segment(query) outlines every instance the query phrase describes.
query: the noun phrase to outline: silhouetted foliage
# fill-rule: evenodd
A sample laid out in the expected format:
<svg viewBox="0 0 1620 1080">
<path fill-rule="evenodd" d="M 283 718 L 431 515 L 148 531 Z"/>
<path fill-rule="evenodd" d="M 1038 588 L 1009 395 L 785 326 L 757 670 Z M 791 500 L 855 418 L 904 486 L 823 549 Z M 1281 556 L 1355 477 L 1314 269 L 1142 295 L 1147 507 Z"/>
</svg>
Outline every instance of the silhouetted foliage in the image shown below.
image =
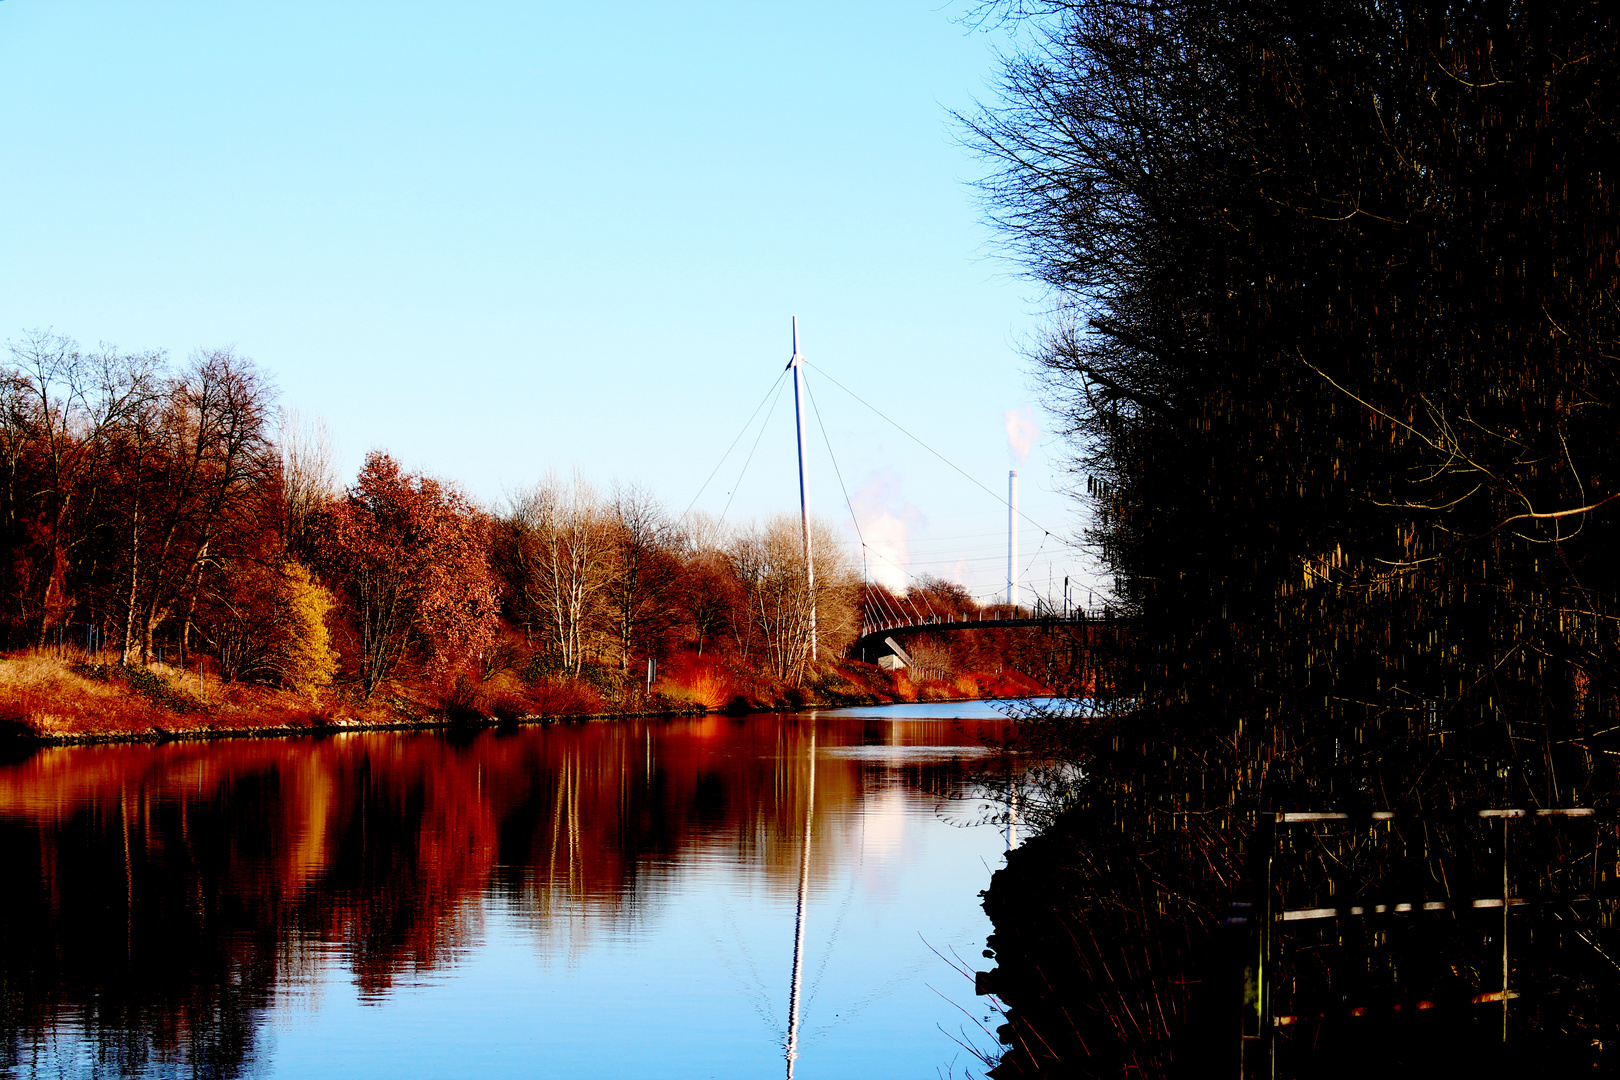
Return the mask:
<svg viewBox="0 0 1620 1080">
<path fill-rule="evenodd" d="M 999 9 L 1027 19 L 1035 45 L 1006 65 L 1002 103 L 970 122 L 977 142 L 997 163 L 987 203 L 1032 275 L 1052 289 L 1059 317 L 1039 356 L 1053 402 L 1076 446 L 1075 471 L 1095 512 L 1095 539 L 1132 625 L 1109 681 L 1137 708 L 1127 720 L 1087 727 L 1067 752 L 1085 757 L 1089 781 L 1075 791 L 1081 845 L 1110 845 L 1116 828 L 1153 852 L 1173 849 L 1197 815 L 1217 815 L 1222 827 L 1202 834 L 1209 865 L 1236 866 L 1249 810 L 1369 805 L 1433 812 L 1472 805 L 1613 806 L 1612 728 L 1620 682 L 1616 564 L 1620 486 L 1612 410 L 1620 398 L 1612 341 L 1620 329 L 1617 188 L 1604 159 L 1620 122 L 1620 58 L 1612 13 L 1602 5 L 1038 1 Z M 1233 882 L 1144 854 L 1165 876 L 1159 887 L 1195 900 L 1160 908 L 1190 943 L 1205 937 Z M 1099 905 L 1112 903 L 1115 875 L 1086 873 Z M 1178 1024 L 1171 1007 L 1154 1024 L 1161 1040 Z M 1153 1072 L 1168 1060 L 1142 1049 L 1136 1065 Z M 1044 729 L 1063 742 L 1078 729 L 1056 723 Z"/>
</svg>

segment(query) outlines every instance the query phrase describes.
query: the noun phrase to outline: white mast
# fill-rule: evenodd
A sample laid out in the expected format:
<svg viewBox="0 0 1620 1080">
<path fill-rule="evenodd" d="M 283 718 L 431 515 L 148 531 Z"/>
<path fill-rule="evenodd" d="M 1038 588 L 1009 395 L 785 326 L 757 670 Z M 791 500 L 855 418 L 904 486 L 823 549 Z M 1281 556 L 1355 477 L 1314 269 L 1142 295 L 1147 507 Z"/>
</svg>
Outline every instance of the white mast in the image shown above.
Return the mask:
<svg viewBox="0 0 1620 1080">
<path fill-rule="evenodd" d="M 1011 470 L 1009 474 L 1009 519 L 1008 564 L 1007 579 L 1008 583 L 1007 602 L 1009 606 L 1016 606 L 1018 601 L 1019 573 L 1017 564 L 1018 550 L 1018 470 Z"/>
<path fill-rule="evenodd" d="M 812 551 L 811 531 L 808 513 L 804 433 L 802 365 L 805 361 L 799 350 L 796 316 L 792 318 L 793 353 L 788 366 L 794 371 L 794 381 L 799 479 L 804 556 L 806 565 L 806 583 L 809 599 L 809 649 L 811 662 L 818 660 L 816 598 Z"/>
</svg>

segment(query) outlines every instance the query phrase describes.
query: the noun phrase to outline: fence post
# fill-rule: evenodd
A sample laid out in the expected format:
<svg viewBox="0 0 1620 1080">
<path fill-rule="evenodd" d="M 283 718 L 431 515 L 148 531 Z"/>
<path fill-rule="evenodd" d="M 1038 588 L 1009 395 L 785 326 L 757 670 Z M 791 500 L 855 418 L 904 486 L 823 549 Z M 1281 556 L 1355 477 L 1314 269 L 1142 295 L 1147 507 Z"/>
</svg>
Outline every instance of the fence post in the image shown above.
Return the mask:
<svg viewBox="0 0 1620 1080">
<path fill-rule="evenodd" d="M 1499 846 L 1500 850 L 1502 898 L 1500 932 L 1501 946 L 1501 1042 L 1506 1043 L 1508 1030 L 1509 968 L 1508 939 L 1509 887 L 1507 852 L 1508 842 L 1508 818 L 1504 816 L 1499 819 L 1500 823 Z"/>
<path fill-rule="evenodd" d="M 1253 879 L 1259 893 L 1252 909 L 1258 920 L 1258 927 L 1251 941 L 1252 950 L 1246 958 L 1243 973 L 1243 999 L 1240 1050 L 1240 1080 L 1272 1080 L 1275 1074 L 1274 1045 L 1269 986 L 1271 979 L 1271 938 L 1275 917 L 1273 893 L 1273 866 L 1275 853 L 1277 813 L 1270 811 L 1258 812 L 1252 841 L 1254 845 L 1251 864 L 1254 868 Z"/>
</svg>

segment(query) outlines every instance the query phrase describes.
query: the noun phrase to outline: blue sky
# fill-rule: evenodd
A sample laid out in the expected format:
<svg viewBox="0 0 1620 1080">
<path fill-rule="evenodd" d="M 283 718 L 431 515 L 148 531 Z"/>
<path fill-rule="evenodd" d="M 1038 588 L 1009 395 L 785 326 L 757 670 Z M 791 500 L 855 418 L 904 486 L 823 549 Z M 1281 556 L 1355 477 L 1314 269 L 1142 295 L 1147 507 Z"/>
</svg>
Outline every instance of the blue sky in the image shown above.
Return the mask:
<svg viewBox="0 0 1620 1080">
<path fill-rule="evenodd" d="M 960 143 L 950 113 L 989 97 L 1003 35 L 972 30 L 950 2 L 805 5 L 287 2 L 275 4 L 8 0 L 0 4 L 0 197 L 0 337 L 37 327 L 130 349 L 232 346 L 273 373 L 286 405 L 328 421 L 347 475 L 369 448 L 383 448 L 492 504 L 551 469 L 648 485 L 676 512 L 685 508 L 789 357 L 789 317 L 798 315 L 808 358 L 994 490 L 1003 490 L 1011 464 L 1005 414 L 1022 409 L 1047 429 L 1020 345 L 1040 330 L 1043 295 L 999 257 L 969 184 L 984 168 Z M 992 591 L 1005 574 L 1005 508 L 810 372 L 844 481 L 893 560 Z M 733 458 L 697 505 L 737 520 L 795 508 L 791 400 L 779 405 L 740 486 Z M 1074 535 L 1078 506 L 1061 495 L 1063 446 L 1046 435 L 1021 465 L 1023 508 L 1053 534 Z M 1021 557 L 1040 586 L 1086 573 L 1081 557 L 1026 523 Z M 810 465 L 813 504 L 830 519 L 849 520 L 819 436 Z"/>
</svg>

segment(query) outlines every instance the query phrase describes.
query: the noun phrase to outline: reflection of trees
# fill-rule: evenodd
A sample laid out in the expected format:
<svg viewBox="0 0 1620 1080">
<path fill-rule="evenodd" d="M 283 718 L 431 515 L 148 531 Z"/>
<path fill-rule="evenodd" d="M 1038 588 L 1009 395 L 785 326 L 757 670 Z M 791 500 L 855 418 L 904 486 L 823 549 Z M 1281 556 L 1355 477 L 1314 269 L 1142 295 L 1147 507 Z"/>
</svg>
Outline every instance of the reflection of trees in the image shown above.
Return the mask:
<svg viewBox="0 0 1620 1080">
<path fill-rule="evenodd" d="M 316 976 L 321 946 L 336 945 L 362 994 L 383 995 L 400 977 L 444 966 L 477 935 L 484 896 L 498 890 L 528 914 L 543 945 L 561 933 L 576 940 L 604 922 L 636 917 L 638 906 L 695 858 L 727 860 L 762 873 L 780 897 L 795 891 L 805 812 L 808 724 L 793 717 L 744 720 L 716 717 L 662 724 L 602 724 L 455 735 L 367 734 L 316 740 L 49 749 L 0 771 L 0 854 L 9 882 L 0 895 L 0 1013 L 6 1067 L 24 1060 L 44 1032 L 81 1023 L 110 1074 L 133 1075 L 160 1061 L 182 1061 L 206 1076 L 249 1072 L 259 1025 L 278 988 Z M 814 877 L 825 877 L 847 841 L 839 823 L 870 787 L 894 779 L 868 762 L 831 758 L 816 771 Z M 906 766 L 908 782 L 943 791 L 957 766 L 939 761 Z M 851 725 L 821 732 L 821 744 L 885 740 L 892 729 Z M 959 741 L 950 724 L 912 723 L 903 738 L 922 742 Z"/>
<path fill-rule="evenodd" d="M 134 1075 L 150 1063 L 183 1056 L 203 1075 L 235 1076 L 252 1051 L 277 957 L 277 938 L 258 910 L 263 898 L 239 890 L 230 862 L 262 857 L 263 830 L 255 823 L 275 794 L 260 778 L 244 777 L 230 802 L 199 816 L 196 803 L 158 802 L 112 787 L 101 801 L 81 803 L 40 829 L 8 820 L 0 830 L 0 855 L 8 869 L 8 886 L 0 896 L 8 1065 L 26 1061 L 22 1045 L 66 1018 L 82 1016 L 83 1026 L 100 1034 L 90 1049 L 108 1075 Z M 230 850 L 234 860 L 216 857 Z"/>
</svg>

